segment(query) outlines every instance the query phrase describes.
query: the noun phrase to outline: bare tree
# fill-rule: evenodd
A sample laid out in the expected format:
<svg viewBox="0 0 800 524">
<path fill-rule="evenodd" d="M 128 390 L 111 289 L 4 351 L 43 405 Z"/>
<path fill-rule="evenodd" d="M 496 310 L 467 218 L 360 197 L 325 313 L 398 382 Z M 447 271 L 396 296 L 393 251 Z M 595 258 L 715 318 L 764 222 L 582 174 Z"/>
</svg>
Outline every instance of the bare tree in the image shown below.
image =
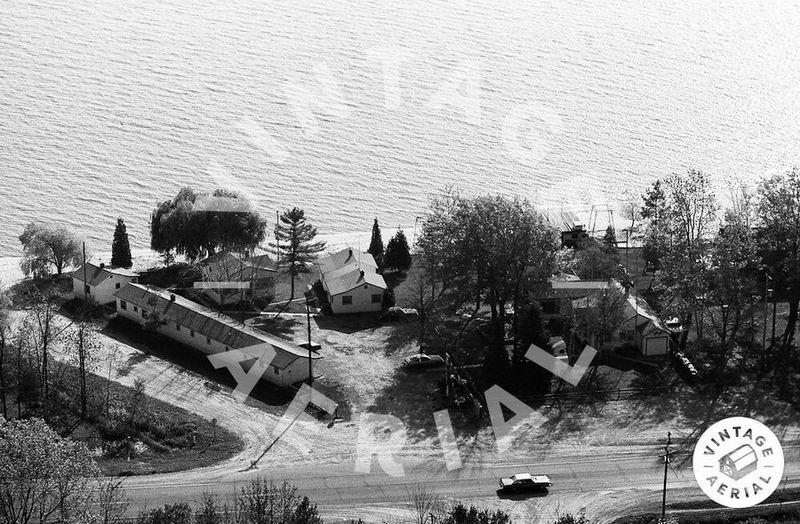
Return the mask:
<svg viewBox="0 0 800 524">
<path fill-rule="evenodd" d="M 7 408 L 6 373 L 5 369 L 6 359 L 6 350 L 7 342 L 11 337 L 11 318 L 10 313 L 11 305 L 11 301 L 6 290 L 0 287 L 0 402 L 2 406 L 3 417 L 8 419 Z"/>
<path fill-rule="evenodd" d="M 126 497 L 125 491 L 122 485 L 124 480 L 109 478 L 104 478 L 92 489 L 91 509 L 87 510 L 86 520 L 94 524 L 112 524 L 126 522 L 125 514 L 130 507 L 130 503 Z"/>
<path fill-rule="evenodd" d="M 413 512 L 416 524 L 425 524 L 431 522 L 440 522 L 447 512 L 447 506 L 440 496 L 430 492 L 422 485 L 416 484 L 407 489 L 407 501 Z"/>
</svg>

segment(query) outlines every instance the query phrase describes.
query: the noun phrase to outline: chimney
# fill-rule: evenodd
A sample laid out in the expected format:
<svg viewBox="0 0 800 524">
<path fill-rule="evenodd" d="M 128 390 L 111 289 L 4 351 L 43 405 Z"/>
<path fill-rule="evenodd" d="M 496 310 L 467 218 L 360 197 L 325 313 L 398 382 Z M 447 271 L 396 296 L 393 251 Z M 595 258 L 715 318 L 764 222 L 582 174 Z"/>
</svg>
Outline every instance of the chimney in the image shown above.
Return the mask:
<svg viewBox="0 0 800 524">
<path fill-rule="evenodd" d="M 175 294 L 170 294 L 170 300 L 171 302 L 175 302 Z"/>
</svg>

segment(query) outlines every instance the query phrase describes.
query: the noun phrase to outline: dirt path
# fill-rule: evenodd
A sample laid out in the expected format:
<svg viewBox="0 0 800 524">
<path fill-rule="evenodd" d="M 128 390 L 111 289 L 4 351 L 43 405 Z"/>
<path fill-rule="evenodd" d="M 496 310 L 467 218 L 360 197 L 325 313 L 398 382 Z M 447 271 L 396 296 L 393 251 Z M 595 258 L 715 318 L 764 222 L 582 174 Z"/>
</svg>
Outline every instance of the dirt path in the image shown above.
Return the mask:
<svg viewBox="0 0 800 524">
<path fill-rule="evenodd" d="M 140 350 L 101 333 L 97 333 L 100 348 L 98 374 L 125 386 L 132 387 L 136 378 L 144 381 L 146 394 L 210 420 L 215 419 L 220 426 L 239 436 L 244 441 L 244 449 L 234 457 L 217 465 L 184 473 L 192 476 L 209 478 L 245 470 L 275 441 L 272 433 L 285 411 L 285 406 L 270 406 L 251 398 L 242 404 L 233 396 L 230 388 L 209 382 L 206 377 L 156 356 L 145 354 Z M 353 423 L 336 424 L 333 430 L 318 422 L 311 423 L 297 420 L 292 427 L 269 451 L 260 461 L 260 466 L 315 462 L 336 463 L 350 458 L 354 451 L 356 429 Z M 311 452 L 300 451 L 286 442 L 305 444 Z M 62 360 L 66 358 L 64 352 L 56 349 L 52 356 Z M 64 328 L 71 321 L 60 316 L 58 323 Z"/>
</svg>

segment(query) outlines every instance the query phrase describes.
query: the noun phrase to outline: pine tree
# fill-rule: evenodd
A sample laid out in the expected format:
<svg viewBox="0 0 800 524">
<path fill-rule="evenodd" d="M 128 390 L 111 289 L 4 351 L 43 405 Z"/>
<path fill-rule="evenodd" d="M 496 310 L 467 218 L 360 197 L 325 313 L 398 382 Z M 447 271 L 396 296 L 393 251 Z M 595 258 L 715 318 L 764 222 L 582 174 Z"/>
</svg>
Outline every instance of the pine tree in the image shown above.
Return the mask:
<svg viewBox="0 0 800 524">
<path fill-rule="evenodd" d="M 367 252 L 373 256 L 378 264 L 379 268 L 383 266 L 384 245 L 382 240 L 382 236 L 379 224 L 377 218 L 375 218 L 372 230 L 371 242 Z"/>
<path fill-rule="evenodd" d="M 405 235 L 402 230 L 398 230 L 394 237 L 391 238 L 387 245 L 384 257 L 384 264 L 386 268 L 390 268 L 399 271 L 406 271 L 411 267 L 412 260 L 408 243 Z"/>
<path fill-rule="evenodd" d="M 123 218 L 118 218 L 114 234 L 112 246 L 112 252 L 111 265 L 116 267 L 129 268 L 132 266 L 132 259 L 128 237 L 125 224 Z"/>
<path fill-rule="evenodd" d="M 296 207 L 285 211 L 280 217 L 280 221 L 275 230 L 276 243 L 272 246 L 278 248 L 281 256 L 279 264 L 287 269 L 291 277 L 291 292 L 290 301 L 295 295 L 295 277 L 301 273 L 309 272 L 308 263 L 312 262 L 325 247 L 325 242 L 314 242 L 317 232 L 317 228 L 306 222 L 306 218 L 303 210 Z"/>
<path fill-rule="evenodd" d="M 609 225 L 606 230 L 603 239 L 603 249 L 608 253 L 615 256 L 617 248 L 617 242 L 615 230 L 613 226 Z"/>
</svg>

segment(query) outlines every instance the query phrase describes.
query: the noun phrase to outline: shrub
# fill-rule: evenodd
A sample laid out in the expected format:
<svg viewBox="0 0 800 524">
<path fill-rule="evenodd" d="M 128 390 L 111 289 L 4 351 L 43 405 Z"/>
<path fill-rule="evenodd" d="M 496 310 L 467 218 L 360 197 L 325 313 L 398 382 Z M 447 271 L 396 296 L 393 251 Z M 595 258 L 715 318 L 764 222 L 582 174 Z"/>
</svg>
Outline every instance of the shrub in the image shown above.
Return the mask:
<svg viewBox="0 0 800 524">
<path fill-rule="evenodd" d="M 163 507 L 140 513 L 137 520 L 137 524 L 192 524 L 192 511 L 190 506 L 186 502 L 181 502 L 170 505 L 168 504 Z"/>
</svg>

